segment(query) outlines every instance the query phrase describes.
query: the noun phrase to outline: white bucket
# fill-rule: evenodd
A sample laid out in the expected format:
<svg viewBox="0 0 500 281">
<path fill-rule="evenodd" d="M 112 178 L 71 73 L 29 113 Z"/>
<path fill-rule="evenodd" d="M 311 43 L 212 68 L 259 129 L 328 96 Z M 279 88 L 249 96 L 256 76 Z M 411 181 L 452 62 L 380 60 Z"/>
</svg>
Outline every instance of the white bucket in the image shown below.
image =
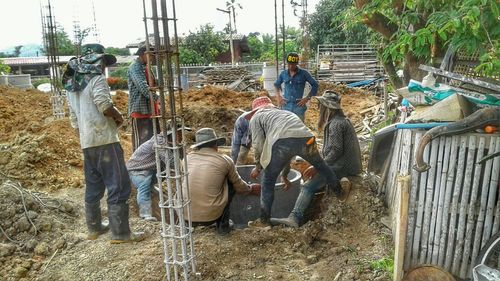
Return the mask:
<svg viewBox="0 0 500 281">
<path fill-rule="evenodd" d="M 276 67 L 274 66 L 264 66 L 263 69 L 262 73 L 263 81 L 263 88 L 269 92 L 271 96 L 275 96 L 275 90 L 274 83 L 277 78 Z"/>
</svg>

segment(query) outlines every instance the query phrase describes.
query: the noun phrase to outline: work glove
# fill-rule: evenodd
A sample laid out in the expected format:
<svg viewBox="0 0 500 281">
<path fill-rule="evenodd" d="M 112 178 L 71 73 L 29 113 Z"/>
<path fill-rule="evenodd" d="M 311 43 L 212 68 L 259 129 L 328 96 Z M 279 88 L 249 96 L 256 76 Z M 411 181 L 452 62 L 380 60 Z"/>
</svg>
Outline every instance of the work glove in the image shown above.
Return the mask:
<svg viewBox="0 0 500 281">
<path fill-rule="evenodd" d="M 251 188 L 250 195 L 259 196 L 260 196 L 261 192 L 261 185 L 259 184 L 253 183 L 255 184 L 251 184 L 250 187 Z"/>
</svg>

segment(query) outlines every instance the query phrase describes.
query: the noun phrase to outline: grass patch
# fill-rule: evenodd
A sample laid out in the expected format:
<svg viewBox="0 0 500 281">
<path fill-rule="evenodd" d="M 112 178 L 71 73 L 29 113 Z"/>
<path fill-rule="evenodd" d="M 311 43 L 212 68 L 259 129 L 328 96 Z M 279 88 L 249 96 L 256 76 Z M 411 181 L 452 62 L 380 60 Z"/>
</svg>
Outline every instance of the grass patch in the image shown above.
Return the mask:
<svg viewBox="0 0 500 281">
<path fill-rule="evenodd" d="M 378 260 L 372 261 L 370 264 L 370 269 L 376 271 L 382 271 L 387 272 L 391 277 L 394 271 L 394 262 L 393 257 L 385 257 Z"/>
</svg>

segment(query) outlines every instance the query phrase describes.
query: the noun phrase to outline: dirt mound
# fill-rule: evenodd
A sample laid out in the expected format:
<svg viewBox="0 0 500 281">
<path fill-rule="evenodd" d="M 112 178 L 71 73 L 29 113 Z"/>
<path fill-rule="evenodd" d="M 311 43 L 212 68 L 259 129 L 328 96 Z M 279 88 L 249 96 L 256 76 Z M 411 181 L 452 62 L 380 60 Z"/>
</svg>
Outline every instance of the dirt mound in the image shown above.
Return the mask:
<svg viewBox="0 0 500 281">
<path fill-rule="evenodd" d="M 128 110 L 128 94 L 125 92 L 118 90 L 118 92 L 117 90 L 113 96 L 112 95 L 113 102 L 117 109 L 123 114 L 127 114 Z"/>
<path fill-rule="evenodd" d="M 2 230 L 0 237 L 0 275 L 8 280 L 17 280 L 24 277 L 35 277 L 42 270 L 44 261 L 57 251 L 62 251 L 70 248 L 81 241 L 82 237 L 73 234 L 72 230 L 75 226 L 74 222 L 77 211 L 76 204 L 68 200 L 60 200 L 48 195 L 39 193 L 32 193 L 24 189 L 14 182 L 7 181 L 0 185 L 0 226 Z"/>
<path fill-rule="evenodd" d="M 255 93 L 243 92 L 237 92 L 213 86 L 207 86 L 203 88 L 198 90 L 192 89 L 185 94 L 186 98 L 186 105 L 193 105 L 202 106 L 204 105 L 214 107 L 223 107 L 235 109 L 251 110 L 251 104 L 254 99 L 260 96 L 269 96 L 268 91 L 263 91 Z"/>
</svg>

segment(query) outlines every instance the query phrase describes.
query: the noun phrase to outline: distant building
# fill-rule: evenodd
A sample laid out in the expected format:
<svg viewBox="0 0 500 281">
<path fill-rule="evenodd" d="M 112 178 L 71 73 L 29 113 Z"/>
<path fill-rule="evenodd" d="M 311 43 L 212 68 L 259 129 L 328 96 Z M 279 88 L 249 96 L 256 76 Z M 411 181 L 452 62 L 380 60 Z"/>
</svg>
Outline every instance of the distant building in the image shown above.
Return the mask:
<svg viewBox="0 0 500 281">
<path fill-rule="evenodd" d="M 33 77 L 42 77 L 50 75 L 50 70 L 48 57 L 44 56 L 40 56 L 38 57 L 20 57 L 2 58 L 3 63 L 9 66 L 12 74 L 29 74 Z M 135 58 L 135 56 L 117 56 L 117 61 L 116 65 L 124 64 L 129 65 Z M 74 56 L 59 56 L 59 66 L 62 67 Z"/>
<path fill-rule="evenodd" d="M 247 37 L 243 35 L 239 34 L 234 34 L 233 37 L 234 59 L 235 62 L 240 62 L 244 53 L 250 53 L 250 49 L 248 45 Z M 231 63 L 231 54 L 230 47 L 229 43 L 230 43 L 229 35 L 227 35 L 227 37 L 223 41 L 229 45 L 229 49 L 225 52 L 220 54 L 216 57 L 216 62 L 227 63 Z"/>
</svg>

